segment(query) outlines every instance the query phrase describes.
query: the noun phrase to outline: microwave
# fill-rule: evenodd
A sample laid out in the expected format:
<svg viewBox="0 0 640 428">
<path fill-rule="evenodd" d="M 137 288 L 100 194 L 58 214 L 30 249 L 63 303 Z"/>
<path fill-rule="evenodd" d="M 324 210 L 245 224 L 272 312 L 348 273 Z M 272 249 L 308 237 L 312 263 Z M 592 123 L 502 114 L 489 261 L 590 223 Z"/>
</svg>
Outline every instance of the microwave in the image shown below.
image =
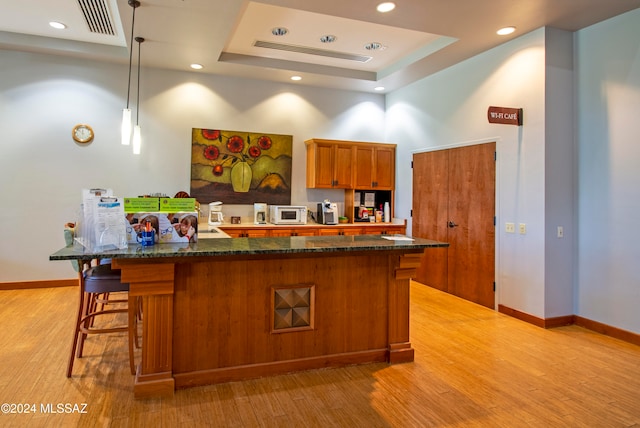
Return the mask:
<svg viewBox="0 0 640 428">
<path fill-rule="evenodd" d="M 273 224 L 284 224 L 288 225 L 295 224 L 307 224 L 307 206 L 293 206 L 271 205 L 269 207 L 269 221 Z"/>
</svg>

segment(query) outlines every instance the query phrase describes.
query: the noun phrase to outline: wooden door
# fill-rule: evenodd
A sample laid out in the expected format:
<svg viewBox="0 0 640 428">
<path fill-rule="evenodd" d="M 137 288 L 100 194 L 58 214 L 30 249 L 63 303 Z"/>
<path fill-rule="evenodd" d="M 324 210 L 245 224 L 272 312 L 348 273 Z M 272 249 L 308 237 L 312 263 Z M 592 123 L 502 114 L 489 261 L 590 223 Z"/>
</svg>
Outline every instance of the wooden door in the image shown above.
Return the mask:
<svg viewBox="0 0 640 428">
<path fill-rule="evenodd" d="M 495 271 L 495 143 L 488 143 L 414 155 L 413 210 L 413 235 L 449 242 L 450 248 L 424 252 L 423 262 L 418 270 L 417 281 L 491 308 L 495 307 L 494 287 Z"/>
<path fill-rule="evenodd" d="M 412 219 L 412 235 L 444 242 L 450 242 L 448 235 L 448 200 L 449 196 L 448 183 L 449 156 L 446 150 L 419 153 L 413 156 L 413 196 Z M 447 260 L 449 248 L 434 248 L 426 250 L 417 273 L 416 281 L 437 289 L 448 292 L 448 265 Z"/>
</svg>

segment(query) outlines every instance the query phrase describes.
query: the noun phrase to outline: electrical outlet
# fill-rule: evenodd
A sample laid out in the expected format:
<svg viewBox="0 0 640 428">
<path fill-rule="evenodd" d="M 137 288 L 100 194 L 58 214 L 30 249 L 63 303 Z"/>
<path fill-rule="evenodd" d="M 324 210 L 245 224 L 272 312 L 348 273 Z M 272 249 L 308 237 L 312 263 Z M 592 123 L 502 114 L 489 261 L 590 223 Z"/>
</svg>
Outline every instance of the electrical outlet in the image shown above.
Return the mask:
<svg viewBox="0 0 640 428">
<path fill-rule="evenodd" d="M 526 234 L 526 224 L 524 223 L 520 223 L 519 226 L 519 233 L 523 235 Z"/>
<path fill-rule="evenodd" d="M 508 233 L 515 233 L 515 224 L 513 223 L 505 223 L 505 231 Z"/>
<path fill-rule="evenodd" d="M 558 226 L 557 229 L 557 238 L 563 238 L 564 236 L 563 228 L 562 226 Z"/>
</svg>

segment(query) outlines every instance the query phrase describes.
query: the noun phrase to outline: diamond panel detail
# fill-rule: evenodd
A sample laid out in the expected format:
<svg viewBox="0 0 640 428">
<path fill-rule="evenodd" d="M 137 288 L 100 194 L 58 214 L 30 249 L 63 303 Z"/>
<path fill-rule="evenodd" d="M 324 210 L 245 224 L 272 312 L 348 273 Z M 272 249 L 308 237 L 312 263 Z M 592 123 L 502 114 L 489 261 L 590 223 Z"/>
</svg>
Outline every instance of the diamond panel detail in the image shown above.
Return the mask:
<svg viewBox="0 0 640 428">
<path fill-rule="evenodd" d="M 302 287 L 298 285 L 290 288 L 281 287 L 273 289 L 273 308 L 274 312 L 273 319 L 273 330 L 282 331 L 288 329 L 298 329 L 306 327 L 312 327 L 313 301 L 313 285 L 306 287 Z"/>
</svg>

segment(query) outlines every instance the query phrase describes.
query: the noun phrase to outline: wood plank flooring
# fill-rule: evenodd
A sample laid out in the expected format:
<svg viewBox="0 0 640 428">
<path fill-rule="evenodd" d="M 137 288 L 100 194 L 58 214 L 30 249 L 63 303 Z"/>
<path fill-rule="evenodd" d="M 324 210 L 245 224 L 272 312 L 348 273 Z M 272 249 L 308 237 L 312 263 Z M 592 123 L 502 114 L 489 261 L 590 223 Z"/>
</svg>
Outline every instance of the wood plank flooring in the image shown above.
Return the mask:
<svg viewBox="0 0 640 428">
<path fill-rule="evenodd" d="M 411 288 L 412 307 L 411 340 L 415 349 L 415 362 L 396 365 L 376 364 L 306 372 L 176 391 L 173 398 L 133 400 L 132 378 L 128 371 L 126 339 L 124 335 L 106 335 L 90 337 L 85 345 L 85 357 L 76 361 L 72 379 L 64 377 L 71 338 L 73 313 L 76 309 L 77 290 L 73 287 L 0 291 L 0 403 L 35 404 L 36 412 L 27 414 L 0 414 L 0 427 L 98 426 L 111 427 L 207 427 L 625 427 L 640 426 L 640 347 L 620 341 L 574 326 L 545 330 L 413 282 Z M 51 404 L 55 410 L 58 403 L 86 404 L 86 414 L 42 412 L 41 405 Z"/>
</svg>

